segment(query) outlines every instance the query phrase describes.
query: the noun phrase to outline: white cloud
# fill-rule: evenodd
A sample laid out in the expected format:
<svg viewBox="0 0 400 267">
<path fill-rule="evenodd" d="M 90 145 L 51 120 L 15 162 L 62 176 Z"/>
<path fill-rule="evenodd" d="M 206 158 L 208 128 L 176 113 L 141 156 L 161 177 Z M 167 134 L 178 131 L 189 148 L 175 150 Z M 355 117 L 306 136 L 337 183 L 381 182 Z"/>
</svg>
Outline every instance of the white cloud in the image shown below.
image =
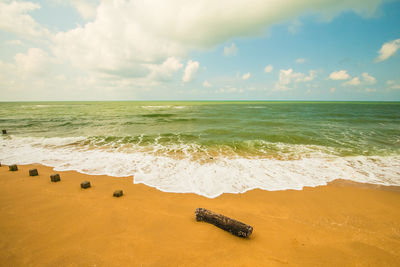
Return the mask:
<svg viewBox="0 0 400 267">
<path fill-rule="evenodd" d="M 331 93 L 335 93 L 336 89 L 337 88 L 332 87 L 331 89 L 330 87 L 330 91 Z"/>
<path fill-rule="evenodd" d="M 184 71 L 184 74 L 182 78 L 182 81 L 186 83 L 192 81 L 194 77 L 198 70 L 199 66 L 199 62 L 190 60 L 187 63 L 186 67 Z"/>
<path fill-rule="evenodd" d="M 363 77 L 363 81 L 368 84 L 375 84 L 376 82 L 376 78 L 372 76 L 365 72 L 360 75 Z"/>
<path fill-rule="evenodd" d="M 292 68 L 285 70 L 280 70 L 279 76 L 279 80 L 275 84 L 274 90 L 278 90 L 285 91 L 290 89 L 292 88 L 288 86 L 293 83 L 308 82 L 313 80 L 316 76 L 317 72 L 314 70 L 310 70 L 308 75 L 305 74 L 300 72 L 294 72 Z"/>
<path fill-rule="evenodd" d="M 298 58 L 297 60 L 296 58 L 296 63 L 297 63 L 301 64 L 306 62 L 306 59 L 304 58 Z"/>
<path fill-rule="evenodd" d="M 291 19 L 311 10 L 318 14 L 328 15 L 337 14 L 342 10 L 352 9 L 359 13 L 371 14 L 382 0 L 371 0 L 367 2 L 361 0 L 347 1 L 342 0 L 338 1 L 294 0 L 283 2 L 277 0 L 265 1 L 261 0 L 239 1 L 223 0 L 219 1 L 205 0 L 200 2 L 193 0 L 184 1 L 178 0 L 165 1 L 161 0 L 137 1 L 110 1 L 102 0 L 97 8 L 95 19 L 91 22 L 65 32 L 60 32 L 55 35 L 53 51 L 59 57 L 71 62 L 77 67 L 103 72 L 117 76 L 129 72 L 134 76 L 133 71 L 139 76 L 147 76 L 146 69 L 143 69 L 143 64 L 158 64 L 170 57 L 184 58 L 190 51 L 213 47 L 236 37 L 258 35 L 268 26 Z M 237 49 L 234 43 L 225 51 L 232 56 Z"/>
<path fill-rule="evenodd" d="M 329 77 L 332 80 L 345 80 L 350 78 L 350 76 L 347 72 L 346 70 L 341 70 L 339 71 L 335 71 L 330 74 Z"/>
<path fill-rule="evenodd" d="M 43 27 L 32 18 L 28 13 L 40 9 L 40 5 L 35 3 L 30 2 L 16 1 L 0 1 L 0 30 L 17 34 L 23 38 L 41 38 L 49 36 L 49 31 Z"/>
<path fill-rule="evenodd" d="M 147 76 L 150 70 L 145 66 L 149 64 L 159 64 L 170 57 L 180 57 L 186 55 L 187 47 L 169 36 L 164 35 L 169 33 L 155 32 L 143 16 L 147 15 L 151 16 L 154 14 L 149 10 L 145 10 L 146 4 L 142 2 L 122 1 L 103 1 L 97 9 L 97 15 L 95 20 L 72 30 L 55 34 L 53 50 L 54 54 L 66 61 L 70 61 L 75 67 L 92 70 L 97 72 L 101 72 L 117 77 L 115 78 L 130 76 L 142 77 Z M 160 18 L 154 18 L 156 22 L 164 23 L 162 15 Z M 140 13 L 139 10 L 150 13 Z"/>
<path fill-rule="evenodd" d="M 368 93 L 375 92 L 378 91 L 374 88 L 366 88 L 365 91 Z"/>
<path fill-rule="evenodd" d="M 44 51 L 40 49 L 36 48 L 30 48 L 26 54 L 20 53 L 16 54 L 14 58 L 18 70 L 24 74 L 31 75 L 36 74 L 34 75 L 40 74 L 46 71 L 48 65 L 51 61 L 51 60 L 47 53 Z"/>
<path fill-rule="evenodd" d="M 99 1 L 95 0 L 70 0 L 72 6 L 75 7 L 82 17 L 86 19 L 90 19 L 95 17 L 97 5 L 99 4 Z"/>
<path fill-rule="evenodd" d="M 267 73 L 268 73 L 272 72 L 273 68 L 274 67 L 270 64 L 268 65 L 264 68 L 264 72 Z"/>
<path fill-rule="evenodd" d="M 377 62 L 385 61 L 386 60 L 395 54 L 396 52 L 400 47 L 400 39 L 396 39 L 383 44 L 381 48 L 378 52 L 379 55 L 378 56 L 376 59 Z"/>
<path fill-rule="evenodd" d="M 148 65 L 148 67 L 151 71 L 149 78 L 159 80 L 167 80 L 176 72 L 183 67 L 183 64 L 173 57 L 168 57 L 163 63 L 158 65 L 154 64 Z"/>
<path fill-rule="evenodd" d="M 342 84 L 345 86 L 349 85 L 352 86 L 357 86 L 361 84 L 361 81 L 360 81 L 359 77 L 354 77 L 354 78 Z"/>
<path fill-rule="evenodd" d="M 304 77 L 302 81 L 301 79 L 300 82 L 308 82 L 314 80 L 315 76 L 316 78 L 317 73 L 318 72 L 314 70 L 310 70 L 309 73 L 309 75 Z"/>
<path fill-rule="evenodd" d="M 362 80 L 361 82 L 360 77 L 353 77 L 353 78 L 348 74 L 346 70 L 342 70 L 333 72 L 329 75 L 329 79 L 334 80 L 349 80 L 341 84 L 344 86 L 357 86 L 363 84 L 367 84 L 371 85 L 376 83 L 376 78 L 366 72 L 365 72 L 361 74 Z"/>
<path fill-rule="evenodd" d="M 351 79 L 341 84 L 344 86 L 352 86 L 367 85 L 371 85 L 376 83 L 376 78 L 365 72 L 361 74 L 362 81 L 359 76 L 351 78 Z M 343 79 L 335 79 L 338 80 L 345 80 L 342 78 L 346 77 L 350 78 L 350 76 L 345 72 L 343 73 L 337 74 L 337 77 L 335 78 L 341 78 Z"/>
<path fill-rule="evenodd" d="M 400 89 L 400 82 L 397 82 L 393 80 L 389 80 L 388 79 L 387 84 L 389 88 L 389 89 L 393 89 L 395 90 Z"/>
<path fill-rule="evenodd" d="M 10 88 L 11 83 L 14 83 L 14 80 L 10 79 L 11 76 L 13 79 L 16 73 L 17 72 L 16 67 L 14 64 L 7 63 L 0 60 L 0 88 Z"/>
<path fill-rule="evenodd" d="M 251 74 L 250 73 L 246 73 L 242 75 L 242 79 L 245 80 L 249 79 L 251 76 Z"/>
<path fill-rule="evenodd" d="M 204 86 L 202 87 L 212 87 L 212 85 L 206 80 L 205 80 L 202 85 Z"/>
<path fill-rule="evenodd" d="M 224 52 L 223 52 L 225 56 L 233 56 L 237 55 L 238 49 L 234 43 L 232 43 L 231 46 L 228 46 L 224 47 Z"/>
</svg>

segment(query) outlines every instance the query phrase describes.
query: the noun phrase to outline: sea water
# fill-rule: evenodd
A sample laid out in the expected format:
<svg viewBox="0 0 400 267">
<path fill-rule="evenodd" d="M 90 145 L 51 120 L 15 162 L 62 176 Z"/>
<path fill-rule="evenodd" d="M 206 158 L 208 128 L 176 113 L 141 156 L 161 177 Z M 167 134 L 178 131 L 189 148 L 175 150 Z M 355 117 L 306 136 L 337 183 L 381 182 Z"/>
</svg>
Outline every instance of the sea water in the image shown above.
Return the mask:
<svg viewBox="0 0 400 267">
<path fill-rule="evenodd" d="M 270 190 L 301 189 L 305 186 L 323 185 L 335 179 L 345 179 L 360 182 L 388 185 L 400 185 L 400 103 L 396 102 L 200 102 L 36 102 L 0 103 L 0 129 L 7 129 L 8 134 L 0 137 L 0 159 L 3 164 L 25 164 L 38 163 L 53 167 L 57 170 L 73 170 L 92 175 L 130 176 L 134 183 L 142 183 L 169 192 L 191 192 L 209 197 L 215 197 L 226 192 L 237 193 L 256 188 Z"/>
</svg>

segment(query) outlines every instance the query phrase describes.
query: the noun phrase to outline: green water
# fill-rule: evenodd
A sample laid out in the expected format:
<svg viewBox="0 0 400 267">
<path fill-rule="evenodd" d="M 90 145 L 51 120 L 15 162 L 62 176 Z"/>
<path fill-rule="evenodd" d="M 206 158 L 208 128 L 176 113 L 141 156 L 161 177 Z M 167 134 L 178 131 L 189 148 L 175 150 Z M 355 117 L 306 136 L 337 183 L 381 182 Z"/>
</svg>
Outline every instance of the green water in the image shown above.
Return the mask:
<svg viewBox="0 0 400 267">
<path fill-rule="evenodd" d="M 336 155 L 387 155 L 398 154 L 400 150 L 400 103 L 328 102 L 45 102 L 41 103 L 0 103 L 0 127 L 8 130 L 11 135 L 29 137 L 86 137 L 85 143 L 100 146 L 110 144 L 139 144 L 143 146 L 158 144 L 169 146 L 176 144 L 184 144 L 197 145 L 204 149 L 222 149 L 259 155 L 266 155 L 277 152 L 290 152 L 290 145 L 300 145 L 315 146 L 325 152 L 330 151 Z"/>
</svg>

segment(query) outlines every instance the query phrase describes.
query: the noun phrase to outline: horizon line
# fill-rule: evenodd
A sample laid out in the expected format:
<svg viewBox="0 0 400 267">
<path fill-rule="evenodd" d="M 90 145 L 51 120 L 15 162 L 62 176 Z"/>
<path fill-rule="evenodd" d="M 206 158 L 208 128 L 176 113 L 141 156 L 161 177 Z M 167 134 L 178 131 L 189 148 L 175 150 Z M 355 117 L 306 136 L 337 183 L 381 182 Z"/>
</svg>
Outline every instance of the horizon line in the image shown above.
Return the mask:
<svg viewBox="0 0 400 267">
<path fill-rule="evenodd" d="M 400 102 L 400 100 L 206 100 L 201 100 L 14 100 L 4 101 L 0 100 L 0 103 L 14 103 L 23 102 L 27 103 L 32 102 Z"/>
</svg>

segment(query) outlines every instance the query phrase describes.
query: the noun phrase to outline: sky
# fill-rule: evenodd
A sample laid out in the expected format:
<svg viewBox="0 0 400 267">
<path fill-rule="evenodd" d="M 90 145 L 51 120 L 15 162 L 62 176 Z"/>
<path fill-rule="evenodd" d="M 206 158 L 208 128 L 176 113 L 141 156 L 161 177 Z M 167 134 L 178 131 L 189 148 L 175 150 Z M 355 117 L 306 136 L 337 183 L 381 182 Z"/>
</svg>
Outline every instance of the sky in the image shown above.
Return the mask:
<svg viewBox="0 0 400 267">
<path fill-rule="evenodd" d="M 255 100 L 400 101 L 400 9 L 400 1 L 370 0 L 195 0 L 60 0 L 20 1 L 0 0 L 0 101 L 149 100 Z"/>
</svg>

